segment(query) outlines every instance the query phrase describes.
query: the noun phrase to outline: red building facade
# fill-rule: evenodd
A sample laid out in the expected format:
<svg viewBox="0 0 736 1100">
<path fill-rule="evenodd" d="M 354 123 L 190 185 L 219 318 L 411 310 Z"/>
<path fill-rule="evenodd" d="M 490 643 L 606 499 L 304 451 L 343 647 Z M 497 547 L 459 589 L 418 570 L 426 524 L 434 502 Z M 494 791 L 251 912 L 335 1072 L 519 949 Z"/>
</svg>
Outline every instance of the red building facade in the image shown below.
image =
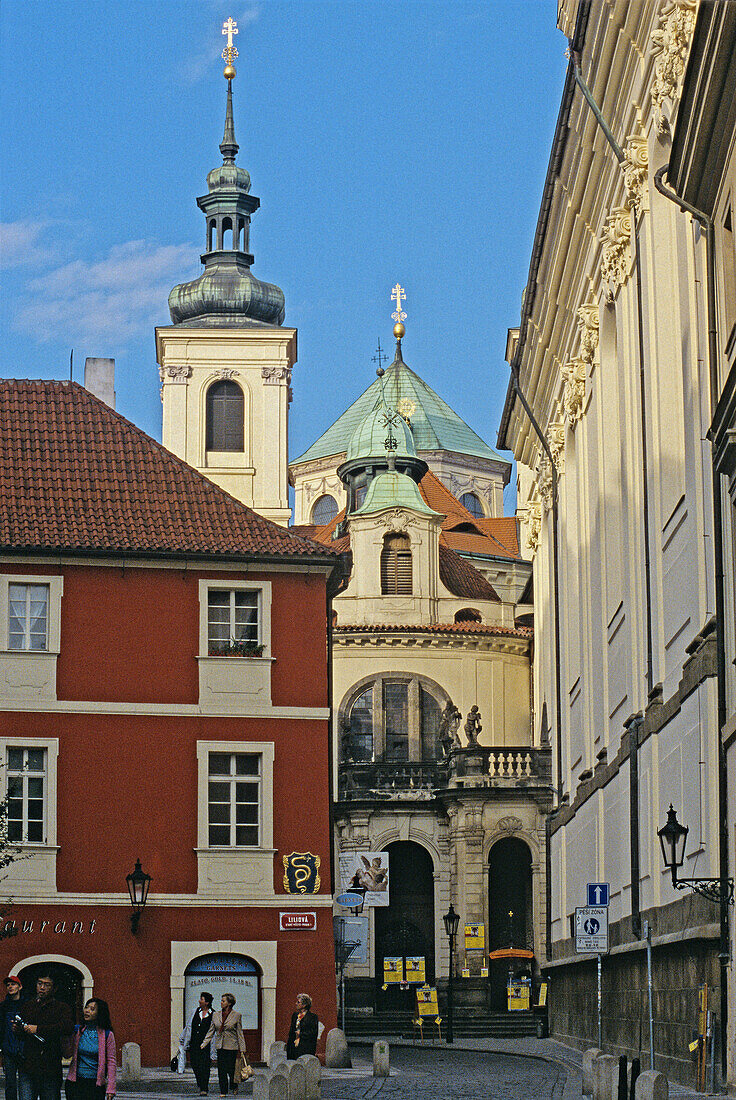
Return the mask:
<svg viewBox="0 0 736 1100">
<path fill-rule="evenodd" d="M 271 1040 L 285 1038 L 295 993 L 307 990 L 327 1028 L 335 1025 L 329 813 L 329 602 L 346 573 L 341 556 L 256 515 L 164 449 L 77 384 L 0 381 L 0 748 L 10 839 L 22 857 L 9 867 L 2 894 L 13 899 L 3 919 L 13 934 L 0 942 L 5 972 L 22 972 L 29 984 L 40 966 L 54 970 L 63 994 L 78 1004 L 93 993 L 110 1001 L 118 1040 L 139 1042 L 144 1064 L 166 1064 L 201 990 L 235 993 L 253 1058 L 266 1057 Z M 134 933 L 126 881 L 138 858 L 151 879 L 149 898 Z"/>
</svg>

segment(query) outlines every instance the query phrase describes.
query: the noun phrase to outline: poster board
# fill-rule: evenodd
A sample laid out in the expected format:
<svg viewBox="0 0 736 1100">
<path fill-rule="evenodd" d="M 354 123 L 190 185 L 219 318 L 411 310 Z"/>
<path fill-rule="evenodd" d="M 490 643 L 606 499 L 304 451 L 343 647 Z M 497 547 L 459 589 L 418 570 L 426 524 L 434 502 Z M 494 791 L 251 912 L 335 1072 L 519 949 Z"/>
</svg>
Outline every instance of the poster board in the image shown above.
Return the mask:
<svg viewBox="0 0 736 1100">
<path fill-rule="evenodd" d="M 404 979 L 403 956 L 395 957 L 385 956 L 383 961 L 384 981 L 384 987 L 389 985 L 401 983 Z"/>
<path fill-rule="evenodd" d="M 426 983 L 426 968 L 424 956 L 407 956 L 405 962 L 405 978 L 408 983 L 423 985 Z"/>
<path fill-rule="evenodd" d="M 465 953 L 480 952 L 485 952 L 485 925 L 482 923 L 475 923 L 471 924 L 465 924 L 464 928 L 465 934 Z"/>
<path fill-rule="evenodd" d="M 339 858 L 340 870 L 341 892 L 347 892 L 358 889 L 366 889 L 364 907 L 389 907 L 389 858 L 387 852 L 361 851 L 363 852 L 342 852 Z"/>
<path fill-rule="evenodd" d="M 417 1015 L 420 1019 L 429 1018 L 435 1019 L 439 1016 L 437 988 L 425 984 L 420 988 L 416 990 Z"/>
</svg>

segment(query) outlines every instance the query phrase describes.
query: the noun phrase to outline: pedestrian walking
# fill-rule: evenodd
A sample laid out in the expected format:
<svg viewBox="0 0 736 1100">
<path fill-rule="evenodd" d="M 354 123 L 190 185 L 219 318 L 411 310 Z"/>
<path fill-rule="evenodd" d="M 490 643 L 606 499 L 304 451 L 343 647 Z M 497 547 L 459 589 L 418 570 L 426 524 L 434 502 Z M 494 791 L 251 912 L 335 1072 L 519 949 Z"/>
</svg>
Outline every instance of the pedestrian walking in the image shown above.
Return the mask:
<svg viewBox="0 0 736 1100">
<path fill-rule="evenodd" d="M 216 1051 L 220 1098 L 226 1097 L 229 1090 L 237 1094 L 237 1084 L 235 1080 L 235 1072 L 236 1062 L 239 1054 L 247 1055 L 240 1013 L 233 1011 L 236 999 L 231 993 L 222 995 L 220 1011 L 214 1013 L 207 1033 L 201 1044 L 201 1049 L 206 1050 L 214 1034 L 216 1038 Z"/>
<path fill-rule="evenodd" d="M 302 1055 L 315 1055 L 318 1035 L 319 1023 L 317 1015 L 311 1011 L 312 1001 L 311 997 L 305 993 L 299 993 L 296 999 L 296 1011 L 292 1014 L 291 1023 L 286 1046 L 286 1054 L 288 1059 L 295 1059 Z"/>
<path fill-rule="evenodd" d="M 36 996 L 21 1004 L 18 1014 L 22 1021 L 14 1025 L 17 1034 L 23 1036 L 24 1048 L 22 1060 L 19 1066 L 18 1083 L 18 1100 L 60 1100 L 62 1079 L 62 1056 L 64 1046 L 74 1031 L 74 1022 L 71 1008 L 54 997 L 54 981 L 50 975 L 42 973 L 36 981 Z"/>
<path fill-rule="evenodd" d="M 72 1055 L 65 1086 L 67 1100 L 112 1100 L 116 1091 L 116 1042 L 111 1022 L 108 1003 L 100 998 L 93 998 L 87 1001 L 83 1009 L 84 1023 L 74 1028 Z"/>
<path fill-rule="evenodd" d="M 4 979 L 6 996 L 0 1005 L 0 1052 L 4 1069 L 5 1083 L 5 1100 L 17 1100 L 17 1076 L 24 1045 L 22 1036 L 17 1034 L 13 1026 L 13 1019 L 18 1013 L 23 1000 L 21 978 L 12 974 Z"/>
<path fill-rule="evenodd" d="M 190 1061 L 199 1090 L 200 1097 L 208 1094 L 212 1055 L 210 1047 L 202 1048 L 202 1041 L 209 1031 L 214 1015 L 212 1008 L 213 996 L 208 992 L 201 992 L 199 1000 L 199 1005 L 189 1025 L 190 1036 L 189 1041 Z"/>
</svg>

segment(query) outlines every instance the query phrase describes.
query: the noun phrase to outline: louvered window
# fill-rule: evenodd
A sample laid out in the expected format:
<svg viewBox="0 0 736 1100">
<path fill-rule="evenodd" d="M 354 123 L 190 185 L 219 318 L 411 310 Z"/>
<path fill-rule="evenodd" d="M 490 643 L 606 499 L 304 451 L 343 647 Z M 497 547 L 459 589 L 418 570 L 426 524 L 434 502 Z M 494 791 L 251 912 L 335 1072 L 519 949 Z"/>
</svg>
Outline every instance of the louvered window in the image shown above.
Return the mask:
<svg viewBox="0 0 736 1100">
<path fill-rule="evenodd" d="M 383 595 L 412 595 L 412 558 L 409 537 L 402 535 L 386 535 L 381 556 L 381 590 Z"/>
<path fill-rule="evenodd" d="M 206 450 L 211 451 L 231 452 L 244 451 L 244 403 L 243 392 L 235 382 L 223 380 L 212 385 L 207 392 L 206 405 Z"/>
</svg>

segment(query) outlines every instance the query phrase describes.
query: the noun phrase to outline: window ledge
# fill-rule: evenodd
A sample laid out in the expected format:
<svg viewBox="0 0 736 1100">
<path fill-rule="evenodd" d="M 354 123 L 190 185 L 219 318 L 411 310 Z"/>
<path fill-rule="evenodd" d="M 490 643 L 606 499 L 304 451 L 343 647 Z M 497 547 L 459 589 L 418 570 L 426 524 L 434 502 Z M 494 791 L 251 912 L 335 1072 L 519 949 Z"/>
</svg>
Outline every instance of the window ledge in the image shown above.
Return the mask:
<svg viewBox="0 0 736 1100">
<path fill-rule="evenodd" d="M 211 708 L 220 711 L 224 706 L 236 711 L 254 706 L 263 708 L 271 706 L 271 665 L 274 659 L 270 656 L 254 657 L 224 656 L 200 656 L 196 657 L 199 665 L 199 702 L 202 709 Z"/>
<path fill-rule="evenodd" d="M 234 654 L 230 655 L 212 655 L 207 654 L 196 656 L 197 661 L 216 662 L 224 661 L 233 663 L 275 662 L 275 657 L 266 655 L 256 656 L 247 656 Z"/>
<path fill-rule="evenodd" d="M 58 651 L 50 650 L 2 650 L 0 654 L 0 696 L 9 696 L 42 699 L 56 701 L 56 666 Z"/>
</svg>

